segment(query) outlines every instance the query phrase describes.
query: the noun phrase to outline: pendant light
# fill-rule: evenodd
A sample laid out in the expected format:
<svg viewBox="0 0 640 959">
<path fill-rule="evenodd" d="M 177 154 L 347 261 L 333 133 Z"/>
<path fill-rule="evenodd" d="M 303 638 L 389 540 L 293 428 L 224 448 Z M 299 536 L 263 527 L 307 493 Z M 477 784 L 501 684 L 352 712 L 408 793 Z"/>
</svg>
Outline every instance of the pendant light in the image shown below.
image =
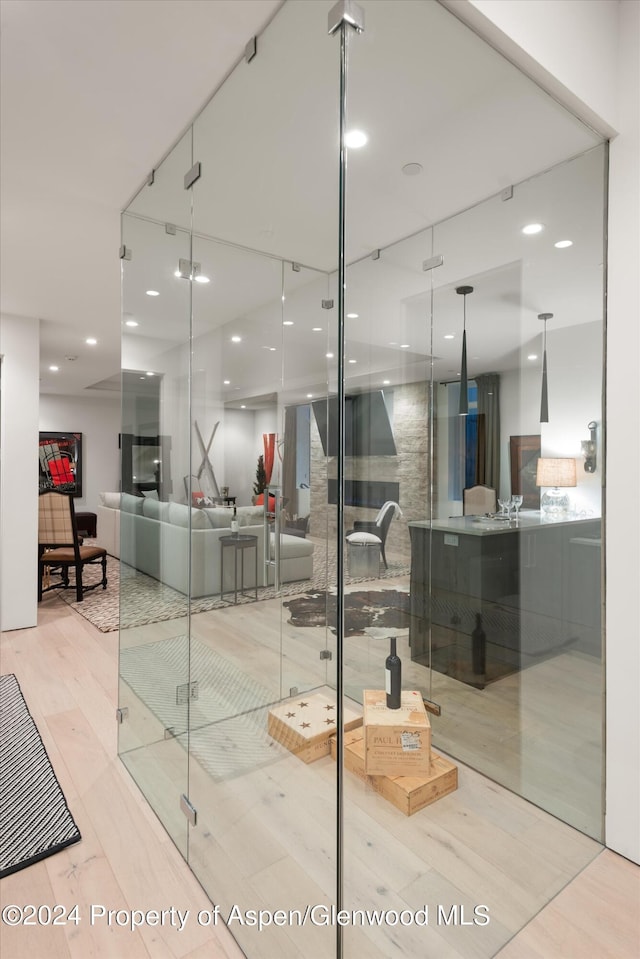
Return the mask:
<svg viewBox="0 0 640 959">
<path fill-rule="evenodd" d="M 474 291 L 474 287 L 466 285 L 456 288 L 456 293 L 464 296 L 463 317 L 463 331 L 462 350 L 461 365 L 460 384 L 459 415 L 468 415 L 468 389 L 467 366 L 466 329 L 466 296 Z"/>
<path fill-rule="evenodd" d="M 546 339 L 547 321 L 553 318 L 553 313 L 542 313 L 538 315 L 538 319 L 544 322 L 543 343 L 543 358 L 542 381 L 540 411 L 540 423 L 549 423 L 548 402 L 547 362 Z"/>
</svg>

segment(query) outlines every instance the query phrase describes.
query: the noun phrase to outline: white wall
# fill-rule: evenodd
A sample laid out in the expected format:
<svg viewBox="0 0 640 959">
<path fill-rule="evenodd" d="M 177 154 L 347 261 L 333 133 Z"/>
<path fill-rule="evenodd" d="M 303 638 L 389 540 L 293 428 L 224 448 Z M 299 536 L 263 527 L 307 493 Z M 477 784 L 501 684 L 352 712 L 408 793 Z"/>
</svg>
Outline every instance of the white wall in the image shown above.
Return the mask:
<svg viewBox="0 0 640 959">
<path fill-rule="evenodd" d="M 640 863 L 640 627 L 640 521 L 628 514 L 629 487 L 640 474 L 640 394 L 637 369 L 640 352 L 639 322 L 640 298 L 638 265 L 640 261 L 640 74 L 638 44 L 640 33 L 640 4 L 626 0 L 621 6 L 618 88 L 620 92 L 619 109 L 620 135 L 611 144 L 609 231 L 609 257 L 607 427 L 607 750 L 607 804 L 606 827 L 607 845 Z"/>
<path fill-rule="evenodd" d="M 0 353 L 2 357 L 0 411 L 0 629 L 5 630 L 35 626 L 37 622 L 37 561 L 36 548 L 38 533 L 38 434 L 39 320 L 3 315 L 0 319 Z"/>
<path fill-rule="evenodd" d="M 611 143 L 608 242 L 607 422 L 606 567 L 607 598 L 606 723 L 606 843 L 612 848 L 640 864 L 640 644 L 639 640 L 640 606 L 640 526 L 636 516 L 631 522 L 628 510 L 629 485 L 640 473 L 640 400 L 637 367 L 640 350 L 638 326 L 640 299 L 637 264 L 640 260 L 639 137 L 640 115 L 639 59 L 640 5 L 634 0 L 520 0 L 508 3 L 503 0 L 442 0 L 443 4 L 467 22 L 498 49 L 604 135 L 615 134 Z"/>
<path fill-rule="evenodd" d="M 82 432 L 83 478 L 83 496 L 74 500 L 76 511 L 86 510 L 95 512 L 98 504 L 98 493 L 104 491 L 115 491 L 119 490 L 120 466 L 120 451 L 118 446 L 121 418 L 119 394 L 114 397 L 101 395 L 94 398 L 83 395 L 82 400 L 77 397 L 42 393 L 40 397 L 39 430 Z"/>
</svg>

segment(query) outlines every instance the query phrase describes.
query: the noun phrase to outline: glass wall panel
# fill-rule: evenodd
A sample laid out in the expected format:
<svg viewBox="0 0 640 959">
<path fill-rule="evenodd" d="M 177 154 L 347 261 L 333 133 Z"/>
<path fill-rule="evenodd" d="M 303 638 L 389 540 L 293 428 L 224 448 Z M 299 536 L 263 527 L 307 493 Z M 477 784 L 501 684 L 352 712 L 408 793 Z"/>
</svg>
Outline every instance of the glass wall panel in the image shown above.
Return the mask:
<svg viewBox="0 0 640 959">
<path fill-rule="evenodd" d="M 600 610 L 600 474 L 585 473 L 580 444 L 593 422 L 600 443 L 602 382 L 604 150 L 595 137 L 440 6 L 432 3 L 365 3 L 365 30 L 349 39 L 347 129 L 365 133 L 365 145 L 348 150 L 345 390 L 353 411 L 374 388 L 383 389 L 395 448 L 382 456 L 372 412 L 362 439 L 347 437 L 345 501 L 353 478 L 354 504 L 345 508 L 344 534 L 349 542 L 353 530 L 377 534 L 388 561 L 362 571 L 369 581 L 352 586 L 353 563 L 378 549 L 375 543 L 350 545 L 344 607 L 360 592 L 366 612 L 359 636 L 348 636 L 345 675 L 349 696 L 382 704 L 365 710 L 365 729 L 346 739 L 344 904 L 347 909 L 389 910 L 378 925 L 366 921 L 345 929 L 345 955 L 371 955 L 493 955 L 547 899 L 596 854 L 601 833 L 602 694 Z M 376 729 L 374 715 L 391 724 L 385 659 L 394 644 L 401 663 L 401 691 L 426 702 L 431 735 L 430 765 L 397 778 L 418 753 L 403 753 L 403 739 Z M 535 474 L 539 458 L 568 459 L 577 469 L 569 512 L 556 523 L 542 516 Z M 389 480 L 379 500 L 399 503 L 387 531 L 374 525 L 377 509 L 359 494 Z M 537 314 L 547 313 L 549 424 L 539 424 L 544 325 Z M 518 514 L 496 519 L 499 500 L 523 495 Z M 538 221 L 541 232 L 523 235 L 522 228 Z M 595 603 L 587 603 L 587 581 L 594 585 Z M 351 673 L 349 657 L 363 656 Z"/>
<path fill-rule="evenodd" d="M 330 281 L 326 271 L 337 262 L 338 109 L 338 48 L 326 34 L 327 3 L 288 3 L 259 38 L 256 58 L 241 62 L 194 124 L 194 161 L 201 163 L 201 175 L 193 187 L 193 387 L 191 412 L 192 482 L 202 518 L 192 529 L 191 682 L 197 684 L 199 699 L 191 708 L 189 798 L 198 811 L 198 826 L 190 832 L 189 864 L 230 922 L 230 928 L 247 954 L 333 956 L 336 933 L 332 926 L 301 922 L 307 906 L 336 902 L 336 766 L 330 755 L 329 733 L 335 728 L 335 548 L 328 538 L 326 456 L 319 441 L 314 402 L 326 403 L 329 385 L 328 354 L 337 310 L 328 307 Z M 234 910 L 298 910 L 300 918 L 261 930 L 239 922 Z M 308 608 L 319 625 L 310 628 L 305 618 Z M 201 596 L 193 588 L 203 578 Z"/>
<path fill-rule="evenodd" d="M 467 299 L 469 416 L 459 416 L 457 402 L 459 385 L 436 373 L 435 397 L 438 443 L 435 452 L 436 490 L 431 551 L 431 630 L 435 689 L 444 707 L 438 730 L 443 748 L 587 834 L 602 839 L 602 728 L 601 553 L 602 435 L 604 147 L 600 147 L 516 186 L 508 203 L 498 196 L 434 228 L 434 242 L 446 258 L 434 304 L 434 339 L 454 363 L 463 320 L 463 296 L 455 295 L 461 284 L 474 287 Z M 461 488 L 479 485 L 496 490 L 496 506 L 464 504 Z M 546 502 L 550 482 L 541 471 L 556 468 L 561 505 Z M 594 459 L 586 461 L 582 447 L 594 432 Z M 541 225 L 538 233 L 522 233 L 532 222 Z M 459 723 L 464 715 L 467 729 L 461 737 Z"/>
<path fill-rule="evenodd" d="M 130 211 L 123 216 L 122 241 L 127 250 L 123 262 L 123 292 L 121 486 L 101 508 L 101 528 L 109 527 L 114 553 L 120 560 L 120 708 L 127 711 L 119 728 L 119 753 L 183 855 L 187 854 L 187 821 L 180 807 L 180 798 L 187 790 L 189 683 L 189 516 L 184 497 L 184 481 L 189 475 L 188 417 L 189 413 L 191 283 L 175 276 L 181 260 L 190 260 L 191 234 L 181 227 L 166 230 L 163 220 L 169 198 L 181 196 L 183 223 L 190 218 L 190 195 L 161 166 L 153 185 L 144 186 L 146 217 Z M 190 133 L 177 146 L 166 162 L 173 169 L 190 168 Z"/>
</svg>

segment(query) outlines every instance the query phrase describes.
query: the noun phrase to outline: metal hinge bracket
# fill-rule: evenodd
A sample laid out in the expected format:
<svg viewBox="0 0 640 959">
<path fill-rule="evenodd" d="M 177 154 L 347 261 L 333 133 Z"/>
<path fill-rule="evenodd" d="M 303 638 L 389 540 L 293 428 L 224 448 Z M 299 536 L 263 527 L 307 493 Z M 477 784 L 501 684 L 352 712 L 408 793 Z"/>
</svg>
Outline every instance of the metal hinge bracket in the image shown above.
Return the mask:
<svg viewBox="0 0 640 959">
<path fill-rule="evenodd" d="M 186 795 L 182 793 L 180 800 L 180 806 L 181 810 L 192 826 L 197 826 L 197 810 L 191 803 Z"/>
<path fill-rule="evenodd" d="M 328 649 L 323 649 L 325 650 L 321 650 L 319 656 L 320 660 L 332 660 L 332 652 Z"/>
<path fill-rule="evenodd" d="M 184 186 L 185 190 L 190 188 L 199 178 L 201 175 L 201 162 L 196 162 L 189 171 L 185 174 L 184 181 Z"/>
<path fill-rule="evenodd" d="M 132 258 L 132 250 L 125 245 L 120 245 L 119 255 L 120 259 L 129 260 L 129 262 Z"/>
<path fill-rule="evenodd" d="M 426 710 L 431 713 L 437 716 L 441 716 L 441 706 L 438 704 L 423 698 L 423 702 Z"/>
<path fill-rule="evenodd" d="M 122 724 L 127 717 L 128 719 L 129 707 L 118 707 L 116 710 L 116 719 L 119 724 Z"/>
<path fill-rule="evenodd" d="M 198 681 L 192 681 L 192 682 L 181 684 L 176 687 L 176 705 L 184 705 L 190 700 L 197 700 L 199 697 Z"/>
<path fill-rule="evenodd" d="M 444 262 L 444 258 L 443 255 L 436 255 L 424 261 L 422 267 L 423 271 L 428 271 L 435 268 L 442 266 Z"/>
<path fill-rule="evenodd" d="M 326 310 L 332 309 L 334 306 L 334 300 L 332 299 L 324 299 L 320 302 L 322 303 L 322 308 Z"/>
<path fill-rule="evenodd" d="M 245 47 L 244 56 L 246 62 L 250 63 L 257 54 L 257 37 L 253 36 L 247 43 Z"/>
<path fill-rule="evenodd" d="M 328 32 L 330 35 L 336 32 L 342 24 L 344 22 L 355 29 L 359 33 L 364 32 L 364 10 L 353 0 L 339 0 L 330 10 L 328 16 Z"/>
</svg>

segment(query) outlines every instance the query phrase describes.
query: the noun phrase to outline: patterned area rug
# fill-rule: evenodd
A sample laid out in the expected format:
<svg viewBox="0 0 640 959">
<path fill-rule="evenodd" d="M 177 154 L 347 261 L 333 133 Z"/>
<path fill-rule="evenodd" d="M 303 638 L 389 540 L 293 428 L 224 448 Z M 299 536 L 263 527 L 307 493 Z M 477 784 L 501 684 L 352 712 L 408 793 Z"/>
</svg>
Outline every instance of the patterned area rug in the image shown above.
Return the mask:
<svg viewBox="0 0 640 959">
<path fill-rule="evenodd" d="M 140 646 L 122 649 L 120 657 L 120 675 L 132 691 L 151 711 L 166 730 L 194 755 L 205 770 L 217 781 L 232 778 L 281 758 L 288 752 L 267 734 L 267 715 L 269 707 L 280 698 L 276 685 L 271 690 L 248 676 L 227 659 L 194 638 L 189 645 L 186 635 Z M 178 691 L 185 684 L 187 676 L 195 685 L 188 706 Z"/>
<path fill-rule="evenodd" d="M 75 602 L 75 589 L 59 590 L 55 594 L 101 631 L 106 632 L 174 619 L 188 615 L 187 596 L 109 556 L 107 563 L 107 590 L 98 589 L 86 594 L 81 603 Z M 267 600 L 280 596 L 294 596 L 304 592 L 324 590 L 336 581 L 336 548 L 333 544 L 327 550 L 316 546 L 314 554 L 314 571 L 312 580 L 285 583 L 278 595 L 272 587 L 258 588 L 258 600 Z M 226 608 L 229 604 L 214 596 L 192 600 L 190 608 L 191 614 Z M 388 570 L 381 567 L 379 580 L 409 574 L 409 565 L 390 562 Z M 100 577 L 99 567 L 86 569 L 86 580 L 89 584 Z M 354 578 L 346 576 L 346 584 L 369 582 L 368 578 Z M 255 601 L 252 595 L 238 596 L 238 603 L 250 603 Z"/>
<path fill-rule="evenodd" d="M 0 804 L 0 877 L 6 876 L 49 856 L 81 839 L 79 830 L 70 812 L 35 723 L 28 709 L 15 674 L 0 675 L 0 781 L 2 785 L 2 798 Z"/>
<path fill-rule="evenodd" d="M 378 591 L 368 590 L 349 592 L 344 595 L 345 635 L 360 635 L 372 629 L 408 629 L 410 622 L 410 593 L 392 589 Z M 337 596 L 333 593 L 322 590 L 317 592 L 308 592 L 283 604 L 290 612 L 289 623 L 297 627 L 328 626 L 336 634 Z"/>
</svg>

